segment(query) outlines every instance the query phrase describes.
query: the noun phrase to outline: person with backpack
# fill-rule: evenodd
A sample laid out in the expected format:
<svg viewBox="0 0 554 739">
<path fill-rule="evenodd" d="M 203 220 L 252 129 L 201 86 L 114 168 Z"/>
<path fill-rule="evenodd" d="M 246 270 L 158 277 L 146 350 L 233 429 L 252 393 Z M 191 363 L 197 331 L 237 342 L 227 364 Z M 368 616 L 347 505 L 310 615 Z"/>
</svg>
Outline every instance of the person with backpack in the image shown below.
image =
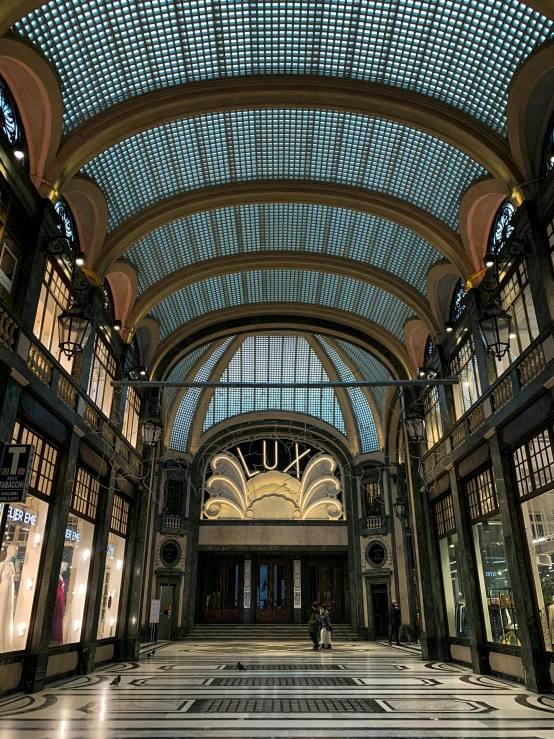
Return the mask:
<svg viewBox="0 0 554 739">
<path fill-rule="evenodd" d="M 319 647 L 320 627 L 320 620 L 319 605 L 316 603 L 314 603 L 311 608 L 310 616 L 308 622 L 308 629 L 310 637 L 313 643 L 313 649 L 317 651 Z"/>
<path fill-rule="evenodd" d="M 322 602 L 321 607 L 320 617 L 321 623 L 321 649 L 332 649 L 331 640 L 331 636 L 332 628 L 330 620 L 330 615 L 326 604 Z"/>
</svg>

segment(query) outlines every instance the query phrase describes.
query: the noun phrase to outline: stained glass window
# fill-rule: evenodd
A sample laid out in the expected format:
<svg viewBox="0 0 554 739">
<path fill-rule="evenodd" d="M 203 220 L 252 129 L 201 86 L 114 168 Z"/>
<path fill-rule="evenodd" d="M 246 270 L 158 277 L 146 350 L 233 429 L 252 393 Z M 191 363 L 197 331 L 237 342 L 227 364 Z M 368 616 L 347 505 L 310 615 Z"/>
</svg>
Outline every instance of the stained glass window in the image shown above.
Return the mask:
<svg viewBox="0 0 554 739">
<path fill-rule="evenodd" d="M 61 232 L 65 238 L 74 243 L 78 248 L 79 240 L 78 231 L 74 217 L 70 207 L 66 200 L 61 195 L 55 204 L 55 210 L 60 220 L 59 227 Z"/>
<path fill-rule="evenodd" d="M 38 46 L 58 70 L 62 83 L 66 130 L 123 100 L 158 89 L 203 80 L 251 75 L 312 75 L 370 81 L 423 94 L 469 113 L 504 134 L 510 78 L 526 56 L 551 34 L 552 22 L 517 0 L 473 0 L 469 2 L 359 2 L 355 0 L 322 3 L 275 0 L 253 3 L 198 0 L 187 3 L 85 0 L 51 0 L 19 21 L 14 28 Z"/>
<path fill-rule="evenodd" d="M 429 366 L 431 363 L 435 349 L 435 346 L 430 334 L 427 339 L 424 351 L 424 362 L 425 366 Z"/>
<path fill-rule="evenodd" d="M 450 322 L 455 323 L 461 316 L 465 309 L 465 303 L 464 299 L 467 291 L 466 290 L 464 282 L 460 279 L 457 284 L 452 295 L 450 311 Z"/>
<path fill-rule="evenodd" d="M 507 198 L 500 206 L 497 211 L 490 230 L 488 245 L 488 251 L 492 253 L 500 252 L 506 240 L 513 232 L 513 227 L 510 222 L 515 211 L 510 201 Z"/>
<path fill-rule="evenodd" d="M 303 336 L 273 335 L 269 336 L 247 336 L 220 377 L 222 382 L 269 382 L 273 383 L 322 382 L 330 380 L 315 352 Z M 227 418 L 246 413 L 271 410 L 294 412 L 319 418 L 338 429 L 342 434 L 346 434 L 343 417 L 333 389 L 288 389 L 283 387 L 274 389 L 242 388 L 217 388 L 212 398 L 204 422 L 203 431 Z"/>
<path fill-rule="evenodd" d="M 16 158 L 21 160 L 26 159 L 27 151 L 27 143 L 24 129 L 19 111 L 5 79 L 0 74 L 0 129 L 13 148 Z"/>
<path fill-rule="evenodd" d="M 544 156 L 544 169 L 546 173 L 550 172 L 554 167 L 554 114 L 550 121 L 545 139 Z"/>
</svg>

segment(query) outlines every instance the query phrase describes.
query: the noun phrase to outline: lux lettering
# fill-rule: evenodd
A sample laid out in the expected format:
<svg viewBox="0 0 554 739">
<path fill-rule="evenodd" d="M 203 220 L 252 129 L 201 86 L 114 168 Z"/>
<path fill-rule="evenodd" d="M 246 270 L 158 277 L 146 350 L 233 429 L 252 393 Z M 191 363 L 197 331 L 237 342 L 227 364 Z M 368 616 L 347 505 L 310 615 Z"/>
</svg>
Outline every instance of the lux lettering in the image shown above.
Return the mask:
<svg viewBox="0 0 554 739">
<path fill-rule="evenodd" d="M 278 465 L 278 452 L 279 446 L 277 441 L 274 442 L 273 465 L 269 464 L 267 452 L 267 442 L 263 441 L 263 461 L 264 469 L 269 471 L 277 469 Z M 310 453 L 311 449 L 308 449 L 300 454 L 299 445 L 295 444 L 296 458 L 282 471 L 285 473 L 295 467 L 294 471 L 297 477 L 300 478 L 300 460 Z M 251 471 L 248 467 L 247 463 L 239 447 L 237 447 L 237 453 L 248 478 L 251 478 L 260 473 L 259 469 Z"/>
</svg>

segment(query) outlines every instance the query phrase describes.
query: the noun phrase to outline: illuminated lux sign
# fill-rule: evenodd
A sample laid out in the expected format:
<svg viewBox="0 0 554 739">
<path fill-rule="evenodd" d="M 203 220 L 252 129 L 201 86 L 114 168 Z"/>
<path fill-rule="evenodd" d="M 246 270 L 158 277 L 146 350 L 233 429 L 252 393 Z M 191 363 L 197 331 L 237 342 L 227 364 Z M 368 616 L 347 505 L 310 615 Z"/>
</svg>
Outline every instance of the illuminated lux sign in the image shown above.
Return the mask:
<svg viewBox="0 0 554 739">
<path fill-rule="evenodd" d="M 301 470 L 300 463 L 312 450 L 309 448 L 301 452 L 299 443 L 294 444 L 295 455 L 291 462 L 289 454 L 284 463 L 286 465 L 282 471 L 284 473 L 295 474 L 297 478 L 301 478 Z M 276 440 L 274 441 L 273 458 L 271 466 L 268 457 L 267 440 L 263 441 L 262 461 L 264 471 L 279 470 L 279 451 L 281 444 Z M 236 451 L 248 479 L 260 474 L 260 470 L 251 470 L 239 446 L 237 446 Z"/>
<path fill-rule="evenodd" d="M 69 541 L 75 542 L 79 542 L 80 538 L 80 533 L 81 532 L 70 529 L 66 529 L 65 534 L 65 539 Z"/>
<path fill-rule="evenodd" d="M 9 506 L 8 511 L 7 517 L 11 523 L 21 522 L 29 526 L 35 526 L 37 517 L 37 513 L 30 513 L 22 509 Z"/>
</svg>

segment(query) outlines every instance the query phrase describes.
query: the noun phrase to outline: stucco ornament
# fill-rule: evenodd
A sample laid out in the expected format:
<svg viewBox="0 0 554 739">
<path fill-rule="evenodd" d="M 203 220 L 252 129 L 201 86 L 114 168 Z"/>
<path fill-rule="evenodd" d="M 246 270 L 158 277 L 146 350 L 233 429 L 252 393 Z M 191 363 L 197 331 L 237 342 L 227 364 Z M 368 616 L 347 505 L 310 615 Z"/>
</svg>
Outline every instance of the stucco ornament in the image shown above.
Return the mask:
<svg viewBox="0 0 554 739">
<path fill-rule="evenodd" d="M 206 486 L 210 496 L 203 508 L 203 517 L 209 519 L 265 519 L 310 520 L 314 519 L 339 520 L 345 518 L 341 501 L 337 497 L 341 491 L 341 481 L 333 475 L 337 462 L 329 455 L 322 453 L 311 458 L 300 479 L 290 474 L 273 470 L 262 472 L 247 479 L 239 460 L 229 451 L 215 456 L 211 463 L 213 474 L 207 481 Z"/>
</svg>

